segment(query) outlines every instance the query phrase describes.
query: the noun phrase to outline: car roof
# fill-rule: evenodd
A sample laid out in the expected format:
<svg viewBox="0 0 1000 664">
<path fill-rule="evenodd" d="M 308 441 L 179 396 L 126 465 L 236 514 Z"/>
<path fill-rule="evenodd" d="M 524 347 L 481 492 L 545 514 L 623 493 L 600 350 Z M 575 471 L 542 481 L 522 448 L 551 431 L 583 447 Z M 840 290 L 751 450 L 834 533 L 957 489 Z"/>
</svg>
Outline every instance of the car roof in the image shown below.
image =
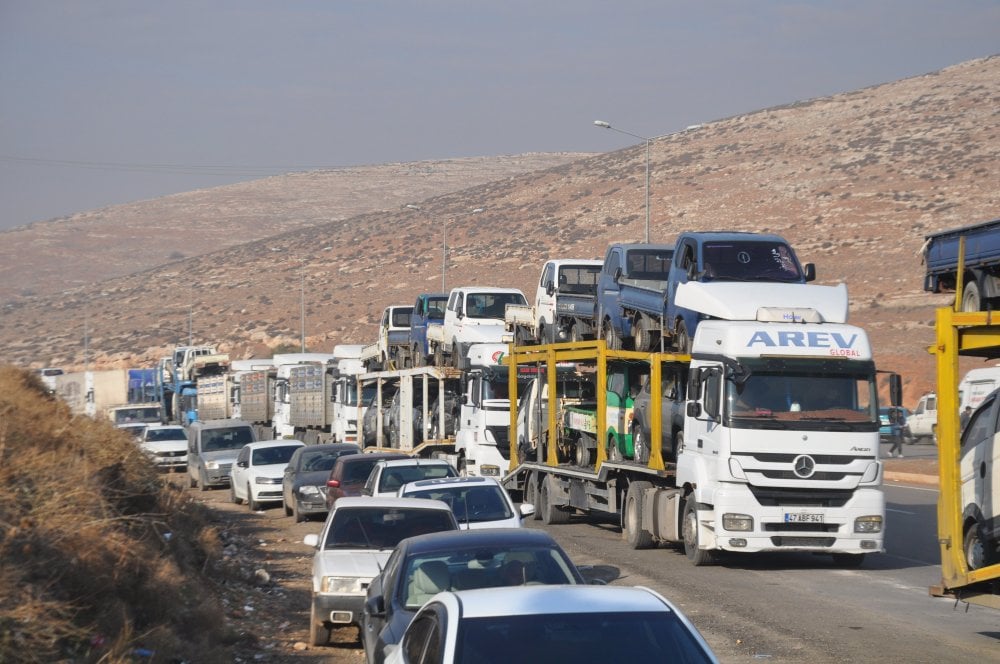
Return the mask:
<svg viewBox="0 0 1000 664">
<path fill-rule="evenodd" d="M 574 585 L 539 585 L 535 586 L 512 586 L 460 591 L 441 594 L 452 594 L 460 606 L 464 618 L 475 618 L 495 616 L 567 613 L 678 612 L 664 597 L 645 587 Z"/>
<path fill-rule="evenodd" d="M 183 431 L 184 427 L 180 425 L 166 424 L 148 424 L 147 428 L 151 430 L 178 429 Z"/>
<path fill-rule="evenodd" d="M 282 440 L 275 440 L 259 441 L 246 444 L 246 447 L 252 450 L 263 448 L 267 448 L 287 446 L 296 446 L 300 447 L 305 445 L 303 442 L 291 439 L 286 439 Z"/>
<path fill-rule="evenodd" d="M 431 533 L 415 536 L 405 540 L 408 552 L 415 553 L 448 550 L 466 550 L 471 548 L 505 546 L 534 546 L 539 547 L 554 546 L 558 547 L 558 543 L 546 531 L 522 528 L 487 528 L 479 529 Z"/>
<path fill-rule="evenodd" d="M 449 462 L 443 459 L 426 459 L 411 457 L 385 460 L 378 462 L 382 465 L 389 467 L 429 466 L 451 466 Z"/>
<path fill-rule="evenodd" d="M 500 486 L 499 481 L 494 477 L 471 476 L 469 477 L 456 477 L 424 479 L 407 483 L 402 486 L 400 490 L 416 490 L 434 488 L 448 488 L 472 485 L 489 485 Z"/>
<path fill-rule="evenodd" d="M 332 511 L 339 511 L 352 508 L 397 508 L 430 509 L 451 511 L 450 507 L 442 501 L 422 498 L 398 497 L 377 497 L 360 496 L 356 497 L 341 497 L 334 504 Z"/>
<path fill-rule="evenodd" d="M 365 460 L 371 460 L 378 461 L 390 459 L 398 459 L 411 458 L 406 455 L 399 453 L 380 452 L 378 453 L 361 453 L 339 456 L 336 462 L 343 464 L 359 462 Z"/>
</svg>

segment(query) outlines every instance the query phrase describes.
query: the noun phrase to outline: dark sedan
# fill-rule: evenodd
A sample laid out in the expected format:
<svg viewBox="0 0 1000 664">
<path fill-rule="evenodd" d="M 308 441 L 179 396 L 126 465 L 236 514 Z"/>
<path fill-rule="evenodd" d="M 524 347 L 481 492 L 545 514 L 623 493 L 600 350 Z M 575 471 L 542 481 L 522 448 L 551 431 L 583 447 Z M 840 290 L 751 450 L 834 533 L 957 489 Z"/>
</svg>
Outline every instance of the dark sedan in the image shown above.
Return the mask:
<svg viewBox="0 0 1000 664">
<path fill-rule="evenodd" d="M 349 496 L 360 496 L 363 488 L 373 467 L 378 462 L 385 459 L 405 459 L 410 458 L 407 454 L 383 452 L 345 455 L 337 459 L 328 476 L 326 484 L 326 503 L 327 509 L 331 509 L 338 498 Z"/>
<path fill-rule="evenodd" d="M 346 443 L 325 444 L 304 446 L 296 450 L 284 472 L 282 482 L 282 501 L 285 514 L 294 516 L 296 522 L 300 522 L 312 515 L 325 515 L 328 511 L 326 499 L 327 483 L 331 471 L 337 459 L 342 456 L 361 452 L 358 445 Z"/>
<path fill-rule="evenodd" d="M 548 533 L 539 530 L 517 529 L 486 529 L 482 530 L 436 533 L 408 538 L 399 543 L 379 575 L 372 582 L 369 588 L 362 618 L 361 634 L 367 660 L 371 664 L 381 664 L 385 659 L 385 647 L 399 641 L 414 615 L 427 600 L 440 591 L 520 585 L 555 584 L 583 584 L 584 580 L 565 552 Z"/>
</svg>

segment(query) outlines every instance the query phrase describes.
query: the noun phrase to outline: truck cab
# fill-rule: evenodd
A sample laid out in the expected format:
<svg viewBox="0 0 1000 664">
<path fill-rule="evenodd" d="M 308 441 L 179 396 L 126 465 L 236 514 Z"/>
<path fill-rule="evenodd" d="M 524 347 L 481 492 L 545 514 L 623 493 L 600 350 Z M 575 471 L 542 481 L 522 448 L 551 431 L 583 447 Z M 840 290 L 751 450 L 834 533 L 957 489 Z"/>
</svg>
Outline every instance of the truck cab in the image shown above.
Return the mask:
<svg viewBox="0 0 1000 664">
<path fill-rule="evenodd" d="M 410 362 L 412 366 L 417 367 L 424 366 L 430 363 L 432 353 L 427 340 L 428 325 L 443 323 L 449 297 L 447 293 L 425 293 L 417 296 L 416 300 L 411 312 L 408 340 Z"/>
<path fill-rule="evenodd" d="M 436 366 L 444 366 L 449 359 L 455 368 L 463 368 L 471 346 L 482 343 L 501 343 L 506 333 L 505 313 L 507 304 L 527 305 L 526 299 L 521 290 L 510 288 L 474 287 L 462 287 L 451 290 L 442 325 L 429 325 L 428 338 L 434 346 L 435 362 Z"/>
<path fill-rule="evenodd" d="M 534 300 L 535 340 L 540 343 L 555 343 L 559 341 L 580 340 L 593 335 L 592 323 L 597 289 L 597 281 L 603 264 L 601 260 L 567 259 L 546 261 L 536 291 Z"/>
<path fill-rule="evenodd" d="M 378 359 L 381 369 L 403 368 L 400 359 L 399 349 L 407 347 L 409 343 L 411 320 L 412 306 L 393 305 L 385 308 L 379 325 L 378 346 Z"/>
</svg>

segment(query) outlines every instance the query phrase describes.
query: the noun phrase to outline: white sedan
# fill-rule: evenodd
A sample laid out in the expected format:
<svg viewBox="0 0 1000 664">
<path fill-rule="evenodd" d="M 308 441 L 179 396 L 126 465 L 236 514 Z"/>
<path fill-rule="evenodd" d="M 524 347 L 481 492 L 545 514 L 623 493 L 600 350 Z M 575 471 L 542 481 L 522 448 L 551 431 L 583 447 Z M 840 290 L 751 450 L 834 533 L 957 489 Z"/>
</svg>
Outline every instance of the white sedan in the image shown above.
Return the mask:
<svg viewBox="0 0 1000 664">
<path fill-rule="evenodd" d="M 535 508 L 530 504 L 521 504 L 520 508 L 516 508 L 508 493 L 495 477 L 458 477 L 421 480 L 405 484 L 399 491 L 400 496 L 435 499 L 443 501 L 451 507 L 460 526 L 463 530 L 486 528 L 523 528 L 523 518 L 534 514 Z"/>
<path fill-rule="evenodd" d="M 636 662 L 715 663 L 717 659 L 699 632 L 685 615 L 661 595 L 647 588 L 585 585 L 541 586 L 506 587 L 439 593 L 430 599 L 415 616 L 405 632 L 399 646 L 388 646 L 387 664 L 416 663 L 470 663 L 483 664 L 514 662 L 522 664 L 561 662 L 577 664 L 605 664 L 609 662 Z"/>
<path fill-rule="evenodd" d="M 239 504 L 245 501 L 252 512 L 261 509 L 263 503 L 272 503 L 281 502 L 283 474 L 294 452 L 305 444 L 299 441 L 285 439 L 248 443 L 242 448 L 230 471 L 230 495 L 232 502 Z"/>
</svg>

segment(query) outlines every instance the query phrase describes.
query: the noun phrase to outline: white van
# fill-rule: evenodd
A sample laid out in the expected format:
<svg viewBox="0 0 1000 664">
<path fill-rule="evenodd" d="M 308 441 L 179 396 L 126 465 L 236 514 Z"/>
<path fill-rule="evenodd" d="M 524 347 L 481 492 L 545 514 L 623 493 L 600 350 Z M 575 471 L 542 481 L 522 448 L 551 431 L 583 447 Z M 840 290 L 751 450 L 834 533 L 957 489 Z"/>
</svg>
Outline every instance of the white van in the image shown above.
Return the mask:
<svg viewBox="0 0 1000 664">
<path fill-rule="evenodd" d="M 936 393 L 927 393 L 922 396 L 913 411 L 907 419 L 907 425 L 914 442 L 923 438 L 930 438 L 936 441 L 937 405 Z"/>
<path fill-rule="evenodd" d="M 963 412 L 968 405 L 974 410 L 983 402 L 984 398 L 1000 385 L 1000 365 L 970 370 L 959 384 L 960 401 L 959 412 Z"/>
<path fill-rule="evenodd" d="M 997 551 L 1000 540 L 1000 472 L 995 472 L 1000 448 L 997 443 L 998 419 L 1000 412 L 1000 390 L 987 395 L 981 399 L 980 407 L 974 411 L 962 435 L 960 465 L 962 514 L 963 518 L 963 550 L 967 565 L 971 571 L 1000 561 Z"/>
</svg>

